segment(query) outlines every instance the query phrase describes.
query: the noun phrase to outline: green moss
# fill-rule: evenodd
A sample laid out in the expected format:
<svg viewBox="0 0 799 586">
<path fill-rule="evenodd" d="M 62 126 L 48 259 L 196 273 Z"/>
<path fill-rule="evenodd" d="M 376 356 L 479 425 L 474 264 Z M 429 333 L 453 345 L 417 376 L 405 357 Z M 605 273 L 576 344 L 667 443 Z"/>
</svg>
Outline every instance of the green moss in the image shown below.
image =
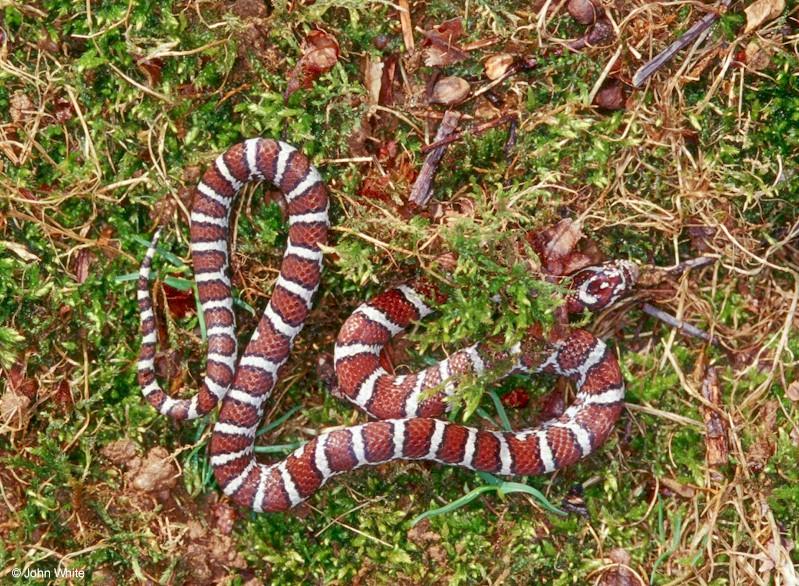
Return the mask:
<svg viewBox="0 0 799 586">
<path fill-rule="evenodd" d="M 352 309 L 386 286 L 424 272 L 450 294 L 436 316 L 413 334 L 412 362 L 427 364 L 432 354 L 494 335 L 516 342 L 533 322 L 549 325 L 563 291 L 543 282 L 528 237 L 563 217 L 583 217 L 585 231 L 607 255 L 663 265 L 697 254 L 683 227 L 697 218 L 723 223 L 735 235 L 774 245 L 784 239 L 797 215 L 799 180 L 790 163 L 799 151 L 796 55 L 782 46 L 763 75 L 746 74 L 738 103 L 724 87 L 706 103 L 710 80 L 680 84 L 681 95 L 634 94 L 632 102 L 651 111 L 598 112 L 585 104 L 613 50 L 547 51 L 535 70 L 517 74 L 507 103 L 520 113 L 516 146 L 506 154 L 506 127 L 467 137 L 450 146 L 436 177 L 435 194 L 445 216 L 401 218 L 396 207 L 406 200 L 407 178 L 392 183 L 386 201 L 366 200 L 358 191 L 369 165 L 330 162 L 351 156 L 349 140 L 370 110 L 361 70 L 364 55 L 379 56 L 373 40 L 387 36 L 385 55 L 404 48 L 395 8 L 387 3 L 333 0 L 304 5 L 273 2 L 260 33 L 273 55 L 266 59 L 244 36 L 247 24 L 220 5 L 202 5 L 202 18 L 179 3 L 110 1 L 88 6 L 76 0 L 46 0 L 29 9 L 4 6 L 1 25 L 9 40 L 7 61 L 26 75 L 0 70 L 0 118 L 12 142 L 36 144 L 20 164 L 0 154 L 2 237 L 0 260 L 0 366 L 23 365 L 40 390 L 26 434 L 0 435 L 0 476 L 6 496 L 17 498 L 6 469 L 22 479 L 21 501 L 0 541 L 0 566 L 30 562 L 32 543 L 69 555 L 92 575 L 107 570 L 126 580 L 190 581 L 193 577 L 159 523 L 181 530 L 186 520 L 167 507 L 145 512 L 124 506 L 122 473 L 99 456 L 106 443 L 128 437 L 144 450 L 161 445 L 177 454 L 183 477 L 176 492 L 189 517 L 213 523 L 203 502 L 218 491 L 209 468 L 204 437 L 210 418 L 177 426 L 159 416 L 142 400 L 135 379 L 138 315 L 132 275 L 154 222 L 150 212 L 191 185 L 183 171 L 205 167 L 216 154 L 249 135 L 273 136 L 299 145 L 319 165 L 331 191 L 336 231 L 319 301 L 289 369 L 297 377 L 280 398 L 279 413 L 303 406 L 262 441 L 273 446 L 302 441 L 311 430 L 358 421 L 350 407 L 322 393 L 312 365 Z M 600 453 L 554 476 L 526 480 L 558 506 L 572 484 L 584 482 L 588 517 L 549 515 L 521 496 L 488 493 L 450 514 L 430 518 L 427 540 L 409 533 L 413 516 L 461 497 L 483 482 L 469 471 L 415 463 L 394 464 L 340 478 L 311 499 L 305 516 L 247 515 L 236 523 L 232 540 L 253 571 L 276 583 L 478 583 L 506 578 L 517 583 L 578 584 L 595 582 L 611 547 L 627 549 L 635 568 L 662 584 L 697 572 L 707 584 L 724 584 L 730 556 L 722 541 L 754 554 L 759 551 L 727 498 L 714 520 L 713 542 L 688 520 L 714 509 L 719 488 L 706 469 L 703 430 L 662 416 L 663 412 L 702 422 L 702 409 L 663 356 L 668 330 L 633 308 L 612 333 L 628 386 L 628 402 L 659 411 L 630 410 Z M 736 334 L 763 319 L 761 308 L 770 303 L 780 328 L 786 316 L 777 305 L 794 284 L 765 270 L 749 280 L 731 270 L 752 259 L 724 250 L 724 267 L 716 274 L 691 274 L 688 318 L 727 337 L 723 351 L 678 335 L 668 348 L 683 373 L 691 373 L 704 357 L 721 366 L 722 400 L 746 452 L 763 434 L 737 407 L 768 376 L 757 368 L 733 370 L 729 357 L 752 350 Z M 464 17 L 464 43 L 496 37 L 497 42 L 443 72 L 480 80 L 482 58 L 506 48 L 531 56 L 539 40 L 529 2 L 476 0 L 468 4 L 436 0 L 413 4 L 414 25 L 427 29 L 449 18 Z M 795 435 L 796 409 L 779 380 L 762 400 L 782 401 L 773 436 L 774 455 L 742 490 L 763 495 L 787 538 L 799 540 Z M 240 214 L 236 262 L 249 281 L 239 300 L 261 310 L 286 237 L 279 206 L 264 205 L 265 189 L 258 188 Z M 318 27 L 338 38 L 342 59 L 313 85 L 283 99 L 289 77 L 301 55 L 301 38 Z M 474 380 L 461 391 L 458 418 L 497 417 L 487 388 L 503 393 L 521 386 L 540 396 L 553 386 L 551 379 L 515 377 L 497 385 Z M 203 347 L 190 339 L 198 320 L 193 314 L 170 324 L 169 341 L 191 373 L 185 385 L 196 385 Z M 409 167 L 421 166 L 423 138 L 396 116 L 374 122 L 380 137 L 396 140 Z M 168 252 L 186 258 L 184 217 L 178 211 L 161 246 Z M 37 125 L 12 119 L 12 101 L 22 94 L 46 114 Z M 697 486 L 693 501 L 653 494 L 656 478 Z M 585 30 L 560 14 L 546 24 L 549 37 L 576 38 Z M 744 16 L 729 12 L 714 35 L 735 39 Z M 158 255 L 159 273 L 188 279 L 188 268 Z M 432 70 L 422 66 L 402 70 L 411 87 L 423 87 Z M 671 37 L 691 25 L 695 9 L 675 9 Z M 151 81 L 138 64 L 143 57 L 162 52 L 158 75 Z M 526 426 L 540 409 L 534 406 L 507 414 L 515 428 Z M 391 107 L 423 126 L 422 112 L 409 102 Z M 241 310 L 241 341 L 245 342 L 257 318 Z M 63 406 L 52 398 L 64 380 L 75 403 Z M 435 264 L 438 254 L 458 252 L 451 272 Z M 451 213 L 455 196 L 473 202 L 473 211 Z M 76 279 L 81 252 L 91 255 L 86 279 Z M 753 341 L 769 357 L 774 331 Z M 60 44 L 54 55 L 36 47 L 46 36 Z M 688 198 L 677 171 L 704 196 Z M 771 263 L 790 262 L 787 246 L 769 256 Z M 799 354 L 799 338 L 791 334 L 785 356 Z M 5 242 L 20 244 L 39 260 L 27 260 Z M 781 285 L 764 298 L 761 289 L 766 277 Z M 729 468 L 723 482 L 741 482 L 742 472 Z M 653 301 L 669 304 L 670 281 Z M 54 568 L 56 562 L 42 553 L 36 567 Z M 795 368 L 785 361 L 784 380 L 795 380 Z"/>
</svg>

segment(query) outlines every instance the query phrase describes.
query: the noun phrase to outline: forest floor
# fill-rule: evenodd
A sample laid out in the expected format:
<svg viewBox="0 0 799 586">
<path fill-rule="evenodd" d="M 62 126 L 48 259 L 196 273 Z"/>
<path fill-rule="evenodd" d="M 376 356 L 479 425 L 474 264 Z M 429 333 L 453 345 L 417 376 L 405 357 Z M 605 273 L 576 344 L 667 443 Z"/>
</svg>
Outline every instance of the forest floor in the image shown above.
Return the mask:
<svg viewBox="0 0 799 586">
<path fill-rule="evenodd" d="M 799 172 L 799 24 L 796 0 L 733 1 L 706 39 L 680 53 L 638 89 L 631 87 L 634 72 L 714 7 L 691 1 L 569 2 L 572 11 L 597 24 L 580 25 L 561 2 L 486 0 L 260 2 L 11 0 L 0 12 L 0 583 L 49 583 L 58 569 L 73 571 L 72 583 L 377 584 L 797 584 L 799 525 Z M 162 336 L 157 372 L 175 395 L 188 396 L 202 378 L 204 342 L 191 285 L 186 213 L 199 175 L 220 151 L 252 135 L 279 138 L 301 148 L 319 168 L 332 193 L 332 240 L 320 293 L 285 374 L 271 400 L 258 444 L 264 458 L 281 457 L 323 429 L 365 421 L 365 416 L 328 393 L 317 362 L 330 353 L 340 324 L 358 305 L 387 286 L 425 272 L 457 292 L 438 314 L 390 348 L 393 363 L 417 365 L 494 332 L 517 340 L 534 320 L 549 324 L 562 290 L 534 284 L 602 258 L 625 258 L 644 265 L 648 277 L 625 304 L 579 322 L 613 345 L 628 385 L 627 406 L 612 436 L 596 454 L 556 474 L 524 479 L 526 492 L 508 493 L 490 477 L 439 465 L 398 462 L 341 476 L 289 514 L 256 515 L 221 497 L 205 454 L 214 416 L 178 425 L 143 401 L 135 376 L 139 343 L 134 275 L 156 224 L 166 227 L 153 284 Z M 272 290 L 285 240 L 282 202 L 267 186 L 257 186 L 239 200 L 232 267 L 241 340 L 245 342 Z M 460 391 L 451 417 L 488 428 L 523 427 L 562 411 L 571 390 L 542 377 L 514 378 L 499 384 L 474 385 Z M 437 168 L 429 205 L 409 206 L 409 195 L 446 110 L 460 112 L 459 129 Z M 653 307 L 695 329 L 676 328 L 653 316 Z M 699 257 L 710 261 L 681 271 L 669 269 Z"/>
</svg>

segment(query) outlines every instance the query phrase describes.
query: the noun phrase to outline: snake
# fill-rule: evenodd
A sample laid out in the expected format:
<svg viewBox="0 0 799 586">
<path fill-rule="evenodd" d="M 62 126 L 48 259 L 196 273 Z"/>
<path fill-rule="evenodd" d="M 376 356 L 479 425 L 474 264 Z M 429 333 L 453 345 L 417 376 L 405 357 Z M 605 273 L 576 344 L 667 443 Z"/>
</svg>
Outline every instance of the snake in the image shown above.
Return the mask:
<svg viewBox="0 0 799 586">
<path fill-rule="evenodd" d="M 435 285 L 423 278 L 388 288 L 360 306 L 344 321 L 335 343 L 333 358 L 339 393 L 372 418 L 366 423 L 323 431 L 279 462 L 267 464 L 256 461 L 254 447 L 267 399 L 282 375 L 294 342 L 309 315 L 322 276 L 324 248 L 330 227 L 328 191 L 319 173 L 298 149 L 282 141 L 255 137 L 230 147 L 206 170 L 196 188 L 190 212 L 190 250 L 199 302 L 206 328 L 207 344 L 205 375 L 196 394 L 189 398 L 171 398 L 156 380 L 155 363 L 158 333 L 149 282 L 161 228 L 156 230 L 142 262 L 137 283 L 141 344 L 136 375 L 144 398 L 162 414 L 176 420 L 194 419 L 209 414 L 221 403 L 208 449 L 215 478 L 222 491 L 234 502 L 257 512 L 283 512 L 303 502 L 334 476 L 365 466 L 398 460 L 424 460 L 502 475 L 530 476 L 549 473 L 568 466 L 596 451 L 606 441 L 623 409 L 625 384 L 615 352 L 603 341 L 584 329 L 573 329 L 551 339 L 532 335 L 507 349 L 487 338 L 415 373 L 395 375 L 382 368 L 380 355 L 391 338 L 431 314 L 444 297 Z M 236 196 L 247 183 L 265 180 L 281 190 L 286 202 L 288 237 L 274 290 L 243 353 L 239 358 L 229 270 L 230 219 Z M 449 398 L 464 380 L 475 380 L 485 373 L 544 373 L 572 380 L 576 390 L 574 400 L 561 415 L 528 429 L 501 431 L 478 429 L 445 419 L 452 403 Z M 639 275 L 636 263 L 616 259 L 573 274 L 564 306 L 567 312 L 599 311 L 616 303 L 631 291 Z"/>
</svg>

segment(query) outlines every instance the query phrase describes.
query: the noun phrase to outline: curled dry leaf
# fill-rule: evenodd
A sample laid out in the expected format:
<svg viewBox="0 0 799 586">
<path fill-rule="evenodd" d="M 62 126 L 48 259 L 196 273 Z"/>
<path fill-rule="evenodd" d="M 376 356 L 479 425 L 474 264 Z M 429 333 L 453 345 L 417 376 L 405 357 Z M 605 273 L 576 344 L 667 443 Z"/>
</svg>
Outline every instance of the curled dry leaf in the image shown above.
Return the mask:
<svg viewBox="0 0 799 586">
<path fill-rule="evenodd" d="M 384 64 L 382 60 L 378 58 L 377 59 L 367 56 L 364 75 L 364 83 L 371 104 L 378 104 L 380 100 L 380 96 L 381 92 Z"/>
<path fill-rule="evenodd" d="M 558 417 L 562 415 L 566 408 L 565 398 L 563 390 L 560 385 L 555 385 L 552 389 L 542 396 L 537 399 L 536 404 L 538 411 L 536 418 L 537 422 L 544 422 Z"/>
<path fill-rule="evenodd" d="M 72 102 L 66 99 L 58 98 L 53 102 L 53 112 L 56 122 L 63 123 L 73 118 L 75 113 L 73 107 Z"/>
<path fill-rule="evenodd" d="M 585 39 L 589 46 L 600 46 L 610 43 L 615 37 L 615 32 L 612 24 L 610 20 L 606 18 L 599 18 L 587 34 Z"/>
<path fill-rule="evenodd" d="M 556 225 L 540 231 L 528 233 L 527 239 L 537 254 L 546 273 L 553 275 L 567 275 L 572 274 L 592 264 L 596 264 L 601 261 L 603 257 L 596 244 L 592 239 L 584 239 L 579 223 L 574 223 L 571 219 L 565 218 Z"/>
<path fill-rule="evenodd" d="M 794 402 L 799 402 L 799 380 L 795 380 L 789 384 L 786 390 L 786 394 L 789 399 Z"/>
<path fill-rule="evenodd" d="M 582 237 L 581 227 L 579 222 L 574 222 L 569 218 L 565 218 L 559 222 L 551 233 L 551 237 L 545 249 L 544 254 L 547 264 L 552 260 L 558 260 L 563 258 L 570 254 L 574 249 L 577 243 Z"/>
<path fill-rule="evenodd" d="M 284 98 L 288 98 L 300 88 L 310 88 L 315 80 L 320 76 L 333 68 L 337 62 L 340 54 L 339 44 L 333 36 L 323 31 L 315 30 L 306 37 L 302 45 L 302 56 L 295 67 L 290 76 Z"/>
<path fill-rule="evenodd" d="M 629 553 L 622 549 L 613 549 L 608 556 L 615 565 L 603 571 L 598 582 L 598 586 L 644 586 L 640 579 L 634 572 L 629 569 L 629 565 L 631 560 Z"/>
<path fill-rule="evenodd" d="M 94 258 L 90 251 L 84 248 L 78 252 L 75 262 L 75 278 L 78 284 L 84 283 L 87 279 L 89 275 L 89 269 Z"/>
<path fill-rule="evenodd" d="M 629 553 L 622 548 L 615 548 L 609 552 L 608 556 L 613 563 L 627 565 L 631 564 L 631 557 Z"/>
<path fill-rule="evenodd" d="M 165 283 L 162 285 L 166 299 L 167 305 L 172 316 L 176 318 L 181 318 L 193 312 L 196 308 L 194 294 L 192 289 L 180 290 Z"/>
<path fill-rule="evenodd" d="M 38 384 L 35 378 L 26 377 L 26 365 L 16 361 L 7 371 L 8 377 L 8 389 L 26 397 L 33 401 L 35 400 L 38 392 Z M 20 341 L 25 340 L 20 335 Z"/>
<path fill-rule="evenodd" d="M 0 247 L 4 248 L 9 251 L 15 254 L 23 260 L 27 262 L 39 262 L 40 258 L 31 252 L 22 244 L 15 242 L 2 240 L 4 241 L 0 241 Z"/>
<path fill-rule="evenodd" d="M 578 22 L 585 25 L 593 24 L 597 19 L 599 12 L 598 10 L 591 0 L 570 0 L 567 6 L 568 13 Z"/>
<path fill-rule="evenodd" d="M 486 77 L 492 81 L 500 78 L 507 73 L 509 69 L 513 66 L 515 60 L 513 55 L 505 53 L 493 55 L 486 59 L 484 63 L 484 69 Z"/>
<path fill-rule="evenodd" d="M 745 8 L 746 19 L 747 23 L 745 28 L 744 33 L 750 33 L 764 24 L 778 17 L 785 9 L 785 0 L 757 0 Z"/>
<path fill-rule="evenodd" d="M 461 19 L 457 18 L 445 22 L 431 30 L 424 32 L 425 39 L 424 43 L 425 49 L 425 65 L 432 67 L 446 66 L 466 59 L 469 55 L 457 46 L 456 42 L 463 34 Z"/>
<path fill-rule="evenodd" d="M 747 44 L 744 54 L 746 63 L 749 68 L 754 71 L 761 71 L 766 69 L 770 66 L 772 53 L 768 48 L 763 46 L 758 42 L 753 40 Z"/>
<path fill-rule="evenodd" d="M 433 89 L 430 102 L 445 105 L 454 105 L 464 100 L 470 94 L 470 87 L 468 82 L 462 78 L 453 76 L 443 78 L 438 81 Z"/>
<path fill-rule="evenodd" d="M 626 100 L 623 86 L 620 81 L 613 79 L 609 79 L 604 82 L 594 99 L 594 104 L 603 110 L 612 111 L 624 109 Z"/>
<path fill-rule="evenodd" d="M 16 393 L 9 388 L 0 397 L 0 435 L 22 431 L 26 428 L 28 422 L 31 416 L 31 400 L 27 396 Z"/>
<path fill-rule="evenodd" d="M 147 77 L 147 86 L 152 87 L 156 86 L 161 83 L 162 75 L 162 70 L 165 62 L 159 58 L 154 58 L 150 59 L 146 58 L 139 58 L 136 62 L 138 68 Z"/>
</svg>

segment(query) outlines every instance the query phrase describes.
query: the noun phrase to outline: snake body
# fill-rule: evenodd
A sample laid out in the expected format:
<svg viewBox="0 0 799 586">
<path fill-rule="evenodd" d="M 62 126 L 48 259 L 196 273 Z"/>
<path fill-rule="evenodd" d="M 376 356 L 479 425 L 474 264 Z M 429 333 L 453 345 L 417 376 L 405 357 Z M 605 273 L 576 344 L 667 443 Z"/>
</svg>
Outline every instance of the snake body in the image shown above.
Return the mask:
<svg viewBox="0 0 799 586">
<path fill-rule="evenodd" d="M 191 212 L 191 253 L 208 340 L 206 375 L 197 394 L 189 400 L 169 397 L 157 383 L 154 369 L 157 335 L 149 284 L 158 231 L 141 265 L 138 289 L 142 342 L 137 379 L 147 400 L 163 414 L 176 419 L 192 419 L 208 413 L 222 402 L 209 447 L 214 474 L 224 493 L 238 503 L 258 511 L 285 511 L 309 497 L 333 476 L 363 466 L 395 460 L 427 460 L 505 475 L 536 475 L 562 468 L 595 451 L 607 438 L 622 410 L 625 388 L 618 362 L 606 344 L 585 330 L 575 330 L 560 339 L 544 343 L 522 343 L 508 350 L 498 350 L 487 340 L 457 352 L 433 366 L 411 375 L 392 376 L 380 366 L 379 355 L 388 341 L 412 323 L 430 314 L 439 292 L 422 280 L 389 289 L 359 307 L 344 323 L 335 344 L 334 363 L 340 391 L 348 400 L 378 420 L 322 433 L 279 462 L 269 465 L 256 462 L 253 449 L 264 407 L 306 319 L 321 278 L 322 252 L 329 226 L 327 192 L 318 172 L 299 151 L 284 142 L 255 138 L 232 147 L 216 159 L 198 184 Z M 289 230 L 288 242 L 272 297 L 239 361 L 228 267 L 229 216 L 236 193 L 248 182 L 264 179 L 282 190 L 287 204 Z M 448 409 L 446 399 L 463 377 L 502 367 L 505 372 L 543 372 L 572 379 L 577 390 L 575 402 L 559 417 L 534 428 L 511 432 L 484 431 L 438 419 Z M 567 311 L 598 310 L 615 302 L 632 288 L 639 274 L 633 263 L 617 261 L 584 270 L 575 277 L 566 305 Z"/>
</svg>

